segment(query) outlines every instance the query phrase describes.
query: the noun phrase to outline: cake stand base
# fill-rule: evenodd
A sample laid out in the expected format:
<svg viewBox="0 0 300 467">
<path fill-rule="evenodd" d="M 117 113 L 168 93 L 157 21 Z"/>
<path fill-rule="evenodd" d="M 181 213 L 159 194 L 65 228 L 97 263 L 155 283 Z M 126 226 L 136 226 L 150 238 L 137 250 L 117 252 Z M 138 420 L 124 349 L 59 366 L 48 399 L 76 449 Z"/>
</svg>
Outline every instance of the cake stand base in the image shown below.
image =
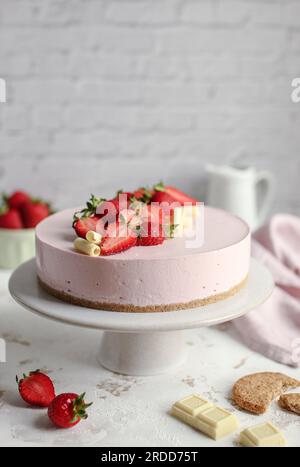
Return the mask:
<svg viewBox="0 0 300 467">
<path fill-rule="evenodd" d="M 184 343 L 184 331 L 174 331 L 170 332 L 142 333 L 131 333 L 105 332 L 102 338 L 98 360 L 102 366 L 114 372 L 129 375 L 134 375 L 138 376 L 159 374 L 171 372 L 184 363 L 187 356 L 187 349 Z"/>
<path fill-rule="evenodd" d="M 252 258 L 248 283 L 242 290 L 232 297 L 219 302 L 198 308 L 170 312 L 142 313 L 124 313 L 90 309 L 66 303 L 51 296 L 40 287 L 37 280 L 35 260 L 33 259 L 23 264 L 13 272 L 9 284 L 10 293 L 19 304 L 32 312 L 44 317 L 65 323 L 104 331 L 98 360 L 104 367 L 115 372 L 130 375 L 152 375 L 168 372 L 175 369 L 184 362 L 188 347 L 184 342 L 184 330 L 219 324 L 239 317 L 264 302 L 271 294 L 274 286 L 272 277 L 268 270 Z"/>
</svg>

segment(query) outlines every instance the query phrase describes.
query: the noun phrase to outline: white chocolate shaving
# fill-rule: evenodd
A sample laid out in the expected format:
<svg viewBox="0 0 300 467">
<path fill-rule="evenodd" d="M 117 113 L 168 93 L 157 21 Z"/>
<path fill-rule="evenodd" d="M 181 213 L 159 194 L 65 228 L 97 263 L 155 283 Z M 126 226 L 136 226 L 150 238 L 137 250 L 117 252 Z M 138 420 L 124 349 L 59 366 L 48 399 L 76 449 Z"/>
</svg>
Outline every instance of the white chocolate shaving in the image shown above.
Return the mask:
<svg viewBox="0 0 300 467">
<path fill-rule="evenodd" d="M 89 242 L 96 244 L 100 244 L 100 243 L 102 239 L 102 235 L 94 231 L 91 230 L 87 232 L 86 236 L 86 240 Z"/>
<path fill-rule="evenodd" d="M 79 237 L 75 239 L 74 244 L 74 248 L 82 253 L 83 253 L 90 256 L 99 256 L 101 251 L 100 247 L 99 246 L 84 239 Z"/>
</svg>

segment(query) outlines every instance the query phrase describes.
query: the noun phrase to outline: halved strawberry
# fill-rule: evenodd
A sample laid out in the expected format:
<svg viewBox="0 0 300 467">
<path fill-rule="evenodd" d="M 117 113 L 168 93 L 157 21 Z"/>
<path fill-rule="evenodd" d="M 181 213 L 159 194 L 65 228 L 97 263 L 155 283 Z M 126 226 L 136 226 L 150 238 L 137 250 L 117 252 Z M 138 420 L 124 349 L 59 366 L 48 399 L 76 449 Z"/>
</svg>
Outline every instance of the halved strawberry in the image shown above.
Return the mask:
<svg viewBox="0 0 300 467">
<path fill-rule="evenodd" d="M 108 226 L 107 235 L 102 241 L 100 245 L 101 249 L 101 255 L 106 256 L 116 254 L 126 250 L 136 245 L 137 241 L 137 238 L 135 234 L 127 228 L 127 225 L 123 225 L 118 223 L 113 223 Z"/>
<path fill-rule="evenodd" d="M 81 237 L 85 239 L 86 237 L 87 232 L 91 230 L 93 231 L 97 231 L 97 225 L 99 221 L 99 217 L 97 216 L 92 216 L 90 217 L 83 217 L 74 222 L 73 226 L 75 230 L 78 237 Z M 97 232 L 101 234 L 103 233 L 99 232 Z"/>
<path fill-rule="evenodd" d="M 165 192 L 157 191 L 156 190 L 152 197 L 151 202 L 162 203 L 172 204 L 173 202 L 177 202 L 176 201 L 172 196 Z"/>
<path fill-rule="evenodd" d="M 150 222 L 143 224 L 140 228 L 137 243 L 138 246 L 152 246 L 161 244 L 165 241 L 164 226 L 161 224 L 154 224 Z"/>
<path fill-rule="evenodd" d="M 53 383 L 51 379 L 46 375 L 42 373 L 38 370 L 32 371 L 27 375 L 23 374 L 23 378 L 19 380 L 17 376 L 16 379 L 20 395 L 24 401 L 33 406 L 48 407 L 51 403 L 55 397 L 55 391 Z"/>
<path fill-rule="evenodd" d="M 152 246 L 161 244 L 164 242 L 165 238 L 161 236 L 157 237 L 148 236 L 146 237 L 139 237 L 137 243 L 138 246 Z"/>
<path fill-rule="evenodd" d="M 86 238 L 86 235 L 89 230 L 95 231 L 103 235 L 104 228 L 104 224 L 99 222 L 99 217 L 96 213 L 98 206 L 104 202 L 105 200 L 101 198 L 97 198 L 92 194 L 89 200 L 84 208 L 80 211 L 74 213 L 73 221 L 72 225 L 76 232 L 79 237 Z"/>
<path fill-rule="evenodd" d="M 174 187 L 170 186 L 164 186 L 162 182 L 154 186 L 155 193 L 150 201 L 162 202 L 166 202 L 171 203 L 175 201 L 179 202 L 182 206 L 185 203 L 190 203 L 195 204 L 199 201 L 189 196 L 183 192 Z"/>
</svg>

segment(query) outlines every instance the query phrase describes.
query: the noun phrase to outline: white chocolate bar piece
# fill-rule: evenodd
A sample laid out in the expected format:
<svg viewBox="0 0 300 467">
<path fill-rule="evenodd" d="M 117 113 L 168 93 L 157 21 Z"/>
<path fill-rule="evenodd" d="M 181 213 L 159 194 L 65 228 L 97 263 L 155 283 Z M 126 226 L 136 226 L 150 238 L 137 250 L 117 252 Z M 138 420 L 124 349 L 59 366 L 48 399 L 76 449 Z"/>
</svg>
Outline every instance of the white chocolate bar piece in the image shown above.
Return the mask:
<svg viewBox="0 0 300 467">
<path fill-rule="evenodd" d="M 102 239 L 102 235 L 94 231 L 91 230 L 87 232 L 86 236 L 86 240 L 92 243 L 96 244 L 100 244 L 100 243 Z"/>
<path fill-rule="evenodd" d="M 236 431 L 239 425 L 238 421 L 235 415 L 230 412 L 207 401 L 197 394 L 194 394 L 177 402 L 172 406 L 171 413 L 177 418 L 216 440 Z"/>
<path fill-rule="evenodd" d="M 82 253 L 83 253 L 90 256 L 99 256 L 101 251 L 100 247 L 99 246 L 84 239 L 79 237 L 75 239 L 74 244 L 74 248 Z"/>
<path fill-rule="evenodd" d="M 277 427 L 270 423 L 263 423 L 248 428 L 244 430 L 240 433 L 240 442 L 243 446 L 250 447 L 282 447 L 286 446 L 286 441 L 284 436 Z"/>
<path fill-rule="evenodd" d="M 193 394 L 175 403 L 172 408 L 172 412 L 178 412 L 181 416 L 181 413 L 187 414 L 192 416 L 196 416 L 197 415 L 202 411 L 213 406 L 213 404 L 207 401 L 197 394 Z"/>
</svg>

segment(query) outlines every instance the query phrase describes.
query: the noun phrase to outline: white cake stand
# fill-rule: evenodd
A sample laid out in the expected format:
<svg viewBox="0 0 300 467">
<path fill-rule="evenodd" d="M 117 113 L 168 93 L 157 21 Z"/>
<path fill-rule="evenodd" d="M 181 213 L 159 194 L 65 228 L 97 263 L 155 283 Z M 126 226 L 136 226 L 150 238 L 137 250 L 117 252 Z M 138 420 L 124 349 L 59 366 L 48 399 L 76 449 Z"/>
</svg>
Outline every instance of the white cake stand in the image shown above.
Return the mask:
<svg viewBox="0 0 300 467">
<path fill-rule="evenodd" d="M 198 327 L 215 325 L 239 317 L 264 302 L 271 294 L 274 286 L 272 277 L 268 270 L 252 258 L 248 285 L 234 297 L 212 304 L 203 307 L 185 310 L 161 313 L 124 313 L 96 310 L 68 304 L 53 297 L 41 289 L 37 281 L 35 261 L 34 259 L 23 264 L 13 272 L 9 284 L 9 289 L 12 296 L 20 305 L 29 310 L 44 317 L 74 325 L 103 330 L 99 359 L 100 363 L 106 368 L 119 373 L 131 375 L 150 375 L 162 373 L 173 370 L 185 361 L 187 347 L 184 343 L 184 330 Z"/>
</svg>

